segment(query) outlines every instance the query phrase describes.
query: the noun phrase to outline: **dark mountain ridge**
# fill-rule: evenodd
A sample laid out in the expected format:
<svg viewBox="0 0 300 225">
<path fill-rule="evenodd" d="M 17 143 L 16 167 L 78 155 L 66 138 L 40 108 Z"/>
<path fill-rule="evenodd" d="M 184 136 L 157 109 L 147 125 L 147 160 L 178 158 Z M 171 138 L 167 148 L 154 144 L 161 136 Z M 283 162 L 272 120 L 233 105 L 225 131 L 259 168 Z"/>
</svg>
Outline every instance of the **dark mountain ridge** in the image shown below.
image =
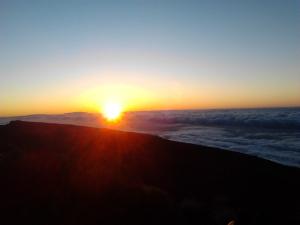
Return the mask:
<svg viewBox="0 0 300 225">
<path fill-rule="evenodd" d="M 2 224 L 143 224 L 199 224 L 224 225 L 232 221 L 236 224 L 269 224 L 283 224 L 296 225 L 300 224 L 299 192 L 300 188 L 300 169 L 284 166 L 262 159 L 234 152 L 165 140 L 156 136 L 112 130 L 68 125 L 14 121 L 7 125 L 0 127 L 0 175 L 1 183 L 0 192 L 2 202 L 0 210 Z"/>
</svg>

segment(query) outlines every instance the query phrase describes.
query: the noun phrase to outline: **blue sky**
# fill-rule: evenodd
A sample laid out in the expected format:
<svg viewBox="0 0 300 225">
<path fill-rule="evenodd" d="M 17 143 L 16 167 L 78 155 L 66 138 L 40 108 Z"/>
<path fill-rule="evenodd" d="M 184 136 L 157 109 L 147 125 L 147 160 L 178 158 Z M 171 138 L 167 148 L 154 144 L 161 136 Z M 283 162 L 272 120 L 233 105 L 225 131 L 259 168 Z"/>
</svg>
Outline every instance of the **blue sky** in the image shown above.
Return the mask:
<svg viewBox="0 0 300 225">
<path fill-rule="evenodd" d="M 134 102 L 139 90 L 146 92 L 143 103 L 140 99 L 133 109 L 197 108 L 287 106 L 300 105 L 300 1 L 199 1 L 148 1 L 144 0 L 128 1 L 0 1 L 0 89 L 0 115 L 73 111 L 93 111 L 94 99 L 103 97 L 101 90 L 106 89 L 105 97 L 110 90 L 121 95 L 130 95 L 114 89 L 113 85 L 136 89 L 127 99 Z"/>
</svg>

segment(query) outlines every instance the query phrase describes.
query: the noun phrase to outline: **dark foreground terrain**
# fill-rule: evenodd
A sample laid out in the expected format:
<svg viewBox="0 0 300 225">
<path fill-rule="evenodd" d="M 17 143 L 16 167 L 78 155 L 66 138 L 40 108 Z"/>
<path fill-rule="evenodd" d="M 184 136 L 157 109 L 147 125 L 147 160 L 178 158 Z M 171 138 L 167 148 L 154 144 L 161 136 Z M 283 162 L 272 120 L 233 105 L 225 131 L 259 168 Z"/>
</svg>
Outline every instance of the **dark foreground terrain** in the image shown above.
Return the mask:
<svg viewBox="0 0 300 225">
<path fill-rule="evenodd" d="M 60 225 L 123 224 L 135 225 L 162 224 L 235 225 L 239 224 L 252 225 L 300 225 L 300 220 L 300 173 L 299 169 L 286 167 L 264 160 L 237 153 L 199 146 L 174 142 L 148 135 L 76 126 L 34 123 L 16 121 L 4 126 L 0 126 L 0 224 Z"/>
</svg>

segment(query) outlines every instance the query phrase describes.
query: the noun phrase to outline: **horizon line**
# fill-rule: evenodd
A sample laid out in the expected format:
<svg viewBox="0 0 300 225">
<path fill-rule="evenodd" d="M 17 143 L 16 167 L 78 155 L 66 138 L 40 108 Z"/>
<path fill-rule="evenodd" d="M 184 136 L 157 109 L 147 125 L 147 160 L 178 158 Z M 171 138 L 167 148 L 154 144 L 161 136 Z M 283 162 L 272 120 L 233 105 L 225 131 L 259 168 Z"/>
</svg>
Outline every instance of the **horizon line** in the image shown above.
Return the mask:
<svg viewBox="0 0 300 225">
<path fill-rule="evenodd" d="M 276 109 L 295 108 L 300 108 L 300 105 L 295 105 L 297 106 L 280 106 L 260 107 L 230 107 L 226 108 L 222 107 L 218 108 L 217 107 L 207 108 L 197 108 L 177 109 L 163 109 L 143 110 L 134 110 L 124 111 L 123 113 L 145 112 L 150 112 L 169 111 L 199 111 L 204 110 L 202 111 L 209 110 L 244 110 L 259 109 L 263 110 L 264 109 Z M 22 117 L 31 116 L 36 116 L 41 115 L 39 116 L 46 115 L 60 115 L 76 113 L 80 113 L 97 114 L 101 114 L 101 112 L 77 111 L 70 111 L 72 112 L 52 113 L 43 113 L 16 115 L 0 116 L 0 118 Z"/>
</svg>

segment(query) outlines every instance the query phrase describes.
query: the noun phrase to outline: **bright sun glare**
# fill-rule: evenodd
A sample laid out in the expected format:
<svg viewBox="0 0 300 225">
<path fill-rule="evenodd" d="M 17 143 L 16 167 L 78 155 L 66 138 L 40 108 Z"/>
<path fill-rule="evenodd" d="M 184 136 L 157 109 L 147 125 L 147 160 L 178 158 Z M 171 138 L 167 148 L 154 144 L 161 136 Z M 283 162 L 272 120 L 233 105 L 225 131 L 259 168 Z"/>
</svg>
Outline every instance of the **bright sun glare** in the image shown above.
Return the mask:
<svg viewBox="0 0 300 225">
<path fill-rule="evenodd" d="M 109 121 L 113 121 L 118 119 L 121 115 L 122 111 L 122 107 L 120 103 L 116 102 L 108 102 L 104 104 L 102 112 L 103 116 Z"/>
</svg>

